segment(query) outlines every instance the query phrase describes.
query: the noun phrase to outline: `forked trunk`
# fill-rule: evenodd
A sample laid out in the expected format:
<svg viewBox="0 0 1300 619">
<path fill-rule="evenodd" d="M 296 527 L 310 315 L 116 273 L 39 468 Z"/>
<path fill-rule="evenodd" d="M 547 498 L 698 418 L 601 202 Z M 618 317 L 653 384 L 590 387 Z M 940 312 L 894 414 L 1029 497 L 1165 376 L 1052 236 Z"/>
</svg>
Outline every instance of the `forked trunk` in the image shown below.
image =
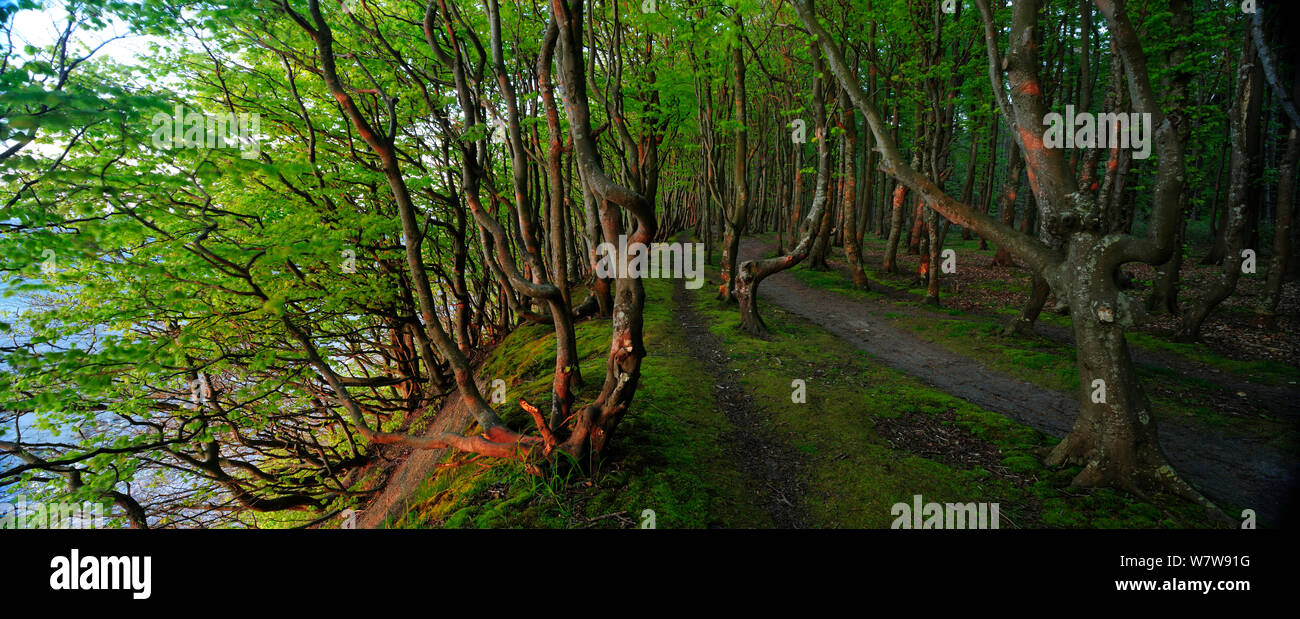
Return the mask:
<svg viewBox="0 0 1300 619">
<path fill-rule="evenodd" d="M 1248 37 L 1248 44 L 1242 54 L 1237 76 L 1236 99 L 1230 118 L 1230 137 L 1232 146 L 1226 219 L 1223 230 L 1227 251 L 1220 271 L 1210 278 L 1199 297 L 1189 302 L 1175 334 L 1177 341 L 1190 342 L 1199 339 L 1201 327 L 1214 309 L 1234 291 L 1241 274 L 1242 248 L 1247 247 L 1246 238 L 1249 227 L 1247 223 L 1251 195 L 1248 184 L 1253 166 L 1252 157 L 1254 152 L 1247 141 L 1251 130 L 1251 112 L 1257 113 L 1258 105 L 1252 102 L 1261 93 L 1256 83 L 1260 80 L 1261 71 L 1254 62 L 1254 51 Z"/>
<path fill-rule="evenodd" d="M 753 277 L 752 262 L 745 262 L 738 271 L 738 276 L 735 288 L 735 296 L 738 303 L 741 319 L 741 331 L 751 335 L 760 335 L 767 332 L 767 328 L 758 312 L 757 301 L 758 289 L 761 279 Z"/>
</svg>

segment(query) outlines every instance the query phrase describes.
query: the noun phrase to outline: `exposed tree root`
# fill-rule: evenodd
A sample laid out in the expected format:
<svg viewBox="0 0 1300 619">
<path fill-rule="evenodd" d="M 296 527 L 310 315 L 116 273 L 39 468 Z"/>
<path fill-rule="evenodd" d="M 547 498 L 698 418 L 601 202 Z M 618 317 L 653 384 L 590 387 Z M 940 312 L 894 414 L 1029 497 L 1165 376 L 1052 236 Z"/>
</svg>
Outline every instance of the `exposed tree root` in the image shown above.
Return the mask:
<svg viewBox="0 0 1300 619">
<path fill-rule="evenodd" d="M 1168 463 L 1158 447 L 1150 444 L 1138 447 L 1137 453 L 1124 458 L 1111 458 L 1095 440 L 1072 431 L 1055 447 L 1042 450 L 1045 465 L 1055 468 L 1082 466 L 1082 470 L 1072 479 L 1072 485 L 1084 488 L 1111 487 L 1123 490 L 1146 502 L 1153 502 L 1150 495 L 1163 492 L 1201 505 L 1210 517 L 1229 526 L 1235 526 L 1236 522 L 1210 500 L 1180 477 Z"/>
</svg>

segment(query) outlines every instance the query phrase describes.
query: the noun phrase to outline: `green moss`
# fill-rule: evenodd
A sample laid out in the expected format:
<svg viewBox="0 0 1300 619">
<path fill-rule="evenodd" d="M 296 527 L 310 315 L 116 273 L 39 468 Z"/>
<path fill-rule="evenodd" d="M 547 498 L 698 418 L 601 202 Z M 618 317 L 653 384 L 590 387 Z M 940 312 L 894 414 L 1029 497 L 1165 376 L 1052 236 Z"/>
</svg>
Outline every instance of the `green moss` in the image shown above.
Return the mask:
<svg viewBox="0 0 1300 619">
<path fill-rule="evenodd" d="M 1023 454 L 1010 456 L 1003 459 L 1003 465 L 1013 472 L 1020 473 L 1033 473 L 1039 469 L 1037 460 L 1031 456 Z"/>
<path fill-rule="evenodd" d="M 1087 526 L 1089 521 L 1085 514 L 1081 513 L 1072 505 L 1063 499 L 1057 498 L 1047 498 L 1043 503 L 1042 522 L 1047 526 L 1053 528 L 1083 528 Z"/>
<path fill-rule="evenodd" d="M 1232 360 L 1212 352 L 1204 343 L 1186 343 L 1172 342 L 1141 332 L 1130 332 L 1127 337 L 1130 343 L 1145 349 L 1169 353 L 1206 364 L 1210 366 L 1236 375 L 1244 379 L 1264 384 L 1284 384 L 1300 381 L 1300 368 L 1269 360 L 1247 361 Z"/>
<path fill-rule="evenodd" d="M 387 525 L 400 528 L 449 527 L 617 527 L 621 518 L 592 519 L 622 512 L 622 517 L 638 521 L 643 510 L 654 509 L 657 528 L 744 527 L 772 526 L 768 516 L 748 500 L 747 480 L 726 458 L 719 441 L 732 428 L 713 407 L 712 384 L 707 371 L 690 356 L 672 309 L 670 282 L 646 279 L 648 298 L 645 317 L 646 356 L 634 406 L 619 428 L 613 451 L 590 479 L 563 463 L 541 478 L 526 473 L 518 463 L 494 462 L 485 468 L 473 463 L 439 469 L 411 496 L 407 511 Z M 488 382 L 499 378 L 508 384 L 507 404 L 498 407 L 512 427 L 528 428 L 532 423 L 517 403 L 520 396 L 540 405 L 548 400 L 554 360 L 553 330 L 546 325 L 524 325 L 513 331 L 484 361 L 480 375 Z M 578 324 L 575 331 L 586 387 L 577 391 L 578 403 L 593 396 L 602 381 L 610 327 L 607 320 L 589 320 Z M 453 453 L 444 464 L 467 462 L 471 457 Z"/>
</svg>

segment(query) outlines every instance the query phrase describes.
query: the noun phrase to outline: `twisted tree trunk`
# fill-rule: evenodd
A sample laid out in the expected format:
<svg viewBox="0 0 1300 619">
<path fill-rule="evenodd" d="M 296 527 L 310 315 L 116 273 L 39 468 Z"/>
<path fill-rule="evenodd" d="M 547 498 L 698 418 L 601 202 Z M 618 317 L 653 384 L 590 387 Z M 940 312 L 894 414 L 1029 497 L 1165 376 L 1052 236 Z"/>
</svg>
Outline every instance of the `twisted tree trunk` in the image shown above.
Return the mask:
<svg viewBox="0 0 1300 619">
<path fill-rule="evenodd" d="M 817 73 L 814 80 L 813 111 L 815 115 L 818 166 L 813 201 L 808 213 L 800 225 L 798 241 L 788 254 L 767 259 L 746 261 L 739 266 L 736 293 L 740 309 L 742 330 L 752 335 L 766 334 L 767 329 L 758 311 L 758 289 L 761 281 L 767 277 L 796 265 L 806 258 L 812 250 L 814 239 L 829 218 L 825 214 L 827 209 L 830 160 L 824 106 L 824 82 L 821 55 L 814 44 L 813 51 Z"/>
</svg>

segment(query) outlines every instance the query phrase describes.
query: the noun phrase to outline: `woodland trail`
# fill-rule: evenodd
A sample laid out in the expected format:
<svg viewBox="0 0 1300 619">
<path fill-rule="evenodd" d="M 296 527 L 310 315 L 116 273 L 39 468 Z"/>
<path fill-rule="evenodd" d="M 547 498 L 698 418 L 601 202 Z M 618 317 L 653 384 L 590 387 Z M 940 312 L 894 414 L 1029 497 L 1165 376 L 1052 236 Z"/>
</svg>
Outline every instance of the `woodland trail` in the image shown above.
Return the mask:
<svg viewBox="0 0 1300 619">
<path fill-rule="evenodd" d="M 1194 378 L 1213 385 L 1229 393 L 1244 393 L 1244 401 L 1250 403 L 1245 407 L 1276 418 L 1286 419 L 1294 423 L 1300 423 L 1300 388 L 1294 385 L 1274 385 L 1251 382 L 1207 364 L 1166 352 L 1130 346 L 1132 361 L 1139 366 L 1171 369 L 1184 376 Z M 1039 320 L 1033 325 L 1033 334 L 1073 346 L 1073 334 L 1070 329 Z M 945 320 L 977 322 L 993 321 L 1005 325 L 1009 316 L 973 311 L 964 311 L 961 315 L 945 316 Z M 916 303 L 920 297 L 912 293 L 888 286 L 875 285 L 872 289 L 895 301 Z M 930 312 L 911 306 L 892 306 L 890 311 L 916 317 L 920 316 L 933 317 Z M 846 280 L 852 278 L 848 266 L 836 258 L 828 258 L 826 263 L 846 276 Z M 771 251 L 770 246 L 763 251 Z"/>
<path fill-rule="evenodd" d="M 893 325 L 883 314 L 899 310 L 893 304 L 880 300 L 851 298 L 832 291 L 811 289 L 786 270 L 764 280 L 759 290 L 759 304 L 770 303 L 810 320 L 888 366 L 908 374 L 934 388 L 1059 438 L 1068 432 L 1080 408 L 1073 396 L 1034 385 L 987 367 L 974 359 L 953 353 Z M 1162 419 L 1158 428 L 1161 445 L 1172 466 L 1212 499 L 1255 510 L 1260 519 L 1274 526 L 1286 526 L 1296 513 L 1294 490 L 1300 465 L 1297 458 L 1265 443 L 1270 437 L 1239 437 L 1182 423 L 1175 419 Z M 739 253 L 741 261 L 769 256 L 776 246 L 756 239 L 743 239 Z"/>
<path fill-rule="evenodd" d="M 750 396 L 732 376 L 728 366 L 729 361 L 721 342 L 704 325 L 703 318 L 691 305 L 686 295 L 684 280 L 677 278 L 673 298 L 676 314 L 691 355 L 708 369 L 715 382 L 714 393 L 715 406 L 735 428 L 721 437 L 727 453 L 738 469 L 754 482 L 754 499 L 769 515 L 777 528 L 805 528 L 809 526 L 802 502 L 806 489 L 799 471 L 799 459 L 796 451 L 790 446 L 773 440 L 763 426 L 764 412 L 754 404 Z"/>
</svg>

